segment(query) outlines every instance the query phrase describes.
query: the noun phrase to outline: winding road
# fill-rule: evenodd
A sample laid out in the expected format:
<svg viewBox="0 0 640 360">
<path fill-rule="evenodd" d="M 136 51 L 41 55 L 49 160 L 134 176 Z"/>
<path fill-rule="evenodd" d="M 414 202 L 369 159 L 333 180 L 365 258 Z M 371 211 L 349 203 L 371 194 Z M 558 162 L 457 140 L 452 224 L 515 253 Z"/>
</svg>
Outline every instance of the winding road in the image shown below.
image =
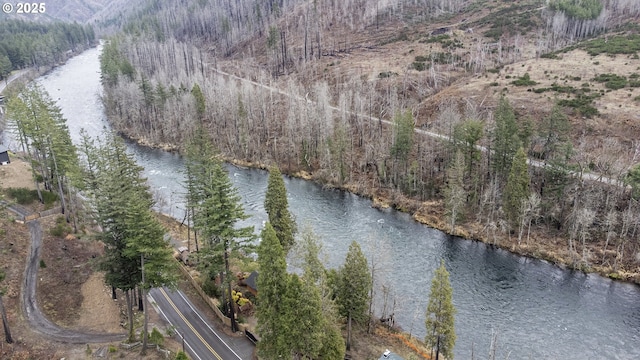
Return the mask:
<svg viewBox="0 0 640 360">
<path fill-rule="evenodd" d="M 33 220 L 27 222 L 31 240 L 30 250 L 27 258 L 21 294 L 21 306 L 28 322 L 34 330 L 42 334 L 52 340 L 67 343 L 77 344 L 94 343 L 103 343 L 121 341 L 125 339 L 125 334 L 94 333 L 83 331 L 77 331 L 60 327 L 48 320 L 39 307 L 37 303 L 36 291 L 37 289 L 37 279 L 42 241 L 42 228 L 39 220 Z M 25 209 L 2 202 L 9 210 L 24 218 L 28 213 Z"/>
<path fill-rule="evenodd" d="M 22 310 L 32 328 L 52 340 L 72 344 L 103 343 L 121 341 L 125 339 L 125 334 L 110 334 L 83 332 L 63 328 L 53 323 L 43 314 L 38 305 L 36 294 L 38 282 L 38 270 L 40 263 L 40 251 L 42 247 L 42 227 L 37 219 L 26 222 L 31 236 L 31 244 L 24 272 L 24 279 L 22 283 L 22 295 L 20 299 Z M 10 205 L 2 200 L 1 204 L 14 213 L 24 219 L 29 213 L 24 209 L 14 205 Z"/>
<path fill-rule="evenodd" d="M 31 239 L 30 251 L 28 255 L 24 279 L 22 287 L 22 309 L 29 323 L 33 329 L 51 339 L 56 341 L 75 344 L 94 343 L 101 343 L 121 341 L 125 339 L 125 334 L 94 333 L 83 331 L 76 331 L 59 327 L 47 319 L 42 312 L 39 307 L 36 300 L 37 276 L 42 240 L 42 228 L 38 220 L 35 220 L 27 222 Z"/>
<path fill-rule="evenodd" d="M 193 359 L 241 360 L 250 359 L 253 351 L 253 345 L 244 338 L 231 338 L 223 335 L 225 340 L 211 327 L 181 291 L 173 291 L 165 288 L 151 289 L 149 295 L 152 303 L 167 322 L 174 326 L 183 342 L 185 350 Z M 51 322 L 42 312 L 38 305 L 36 296 L 37 286 L 37 279 L 42 241 L 42 228 L 40 223 L 37 219 L 26 222 L 30 233 L 31 243 L 30 249 L 27 259 L 22 287 L 21 308 L 33 330 L 54 341 L 76 344 L 121 342 L 127 337 L 125 333 L 95 333 L 63 328 Z M 0 200 L 0 205 L 5 207 L 23 219 L 29 215 L 29 211 L 19 206 L 10 204 Z M 238 353 L 227 344 L 231 343 Z"/>
</svg>

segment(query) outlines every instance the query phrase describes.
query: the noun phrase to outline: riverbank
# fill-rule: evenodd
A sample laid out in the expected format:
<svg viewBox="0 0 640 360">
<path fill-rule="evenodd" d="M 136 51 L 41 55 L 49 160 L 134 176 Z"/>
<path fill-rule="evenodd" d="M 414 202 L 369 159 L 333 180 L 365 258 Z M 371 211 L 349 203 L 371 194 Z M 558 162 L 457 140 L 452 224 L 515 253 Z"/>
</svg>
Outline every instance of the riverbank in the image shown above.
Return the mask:
<svg viewBox="0 0 640 360">
<path fill-rule="evenodd" d="M 554 233 L 553 229 L 546 229 L 539 226 L 531 228 L 531 234 L 523 236 L 519 244 L 517 235 L 500 229 L 499 225 L 487 226 L 471 218 L 459 222 L 452 231 L 447 220 L 445 207 L 442 200 L 419 201 L 408 197 L 393 189 L 374 187 L 373 181 L 353 183 L 349 182 L 338 184 L 325 181 L 312 172 L 303 170 L 282 168 L 281 171 L 286 175 L 318 183 L 324 187 L 346 191 L 371 200 L 374 208 L 391 208 L 411 215 L 415 221 L 441 231 L 449 235 L 460 237 L 468 240 L 481 242 L 510 252 L 520 256 L 548 261 L 563 269 L 577 270 L 586 273 L 593 273 L 616 280 L 634 283 L 640 286 L 640 267 L 633 253 L 617 260 L 617 269 L 607 261 L 615 254 L 612 243 L 606 253 L 602 252 L 604 240 L 597 241 L 593 240 L 585 246 L 589 257 L 589 265 L 574 260 L 581 258 L 582 254 L 568 252 L 568 239 Z M 156 144 L 146 139 L 124 136 L 142 146 L 176 152 L 180 151 L 179 146 L 172 144 Z M 267 170 L 269 165 L 262 162 L 246 161 L 223 156 L 225 161 L 237 166 Z"/>
<path fill-rule="evenodd" d="M 4 94 L 6 98 L 14 88 L 18 88 L 34 80 L 39 77 L 46 75 L 57 68 L 66 64 L 66 61 L 88 49 L 82 48 L 73 53 L 65 54 L 65 58 L 60 63 L 49 66 L 41 66 L 37 68 L 32 67 L 13 71 L 11 75 L 5 80 L 0 81 L 0 95 Z M 0 144 L 3 141 L 2 132 L 6 130 L 7 121 L 5 121 L 4 116 L 5 116 L 4 112 L 0 111 Z M 94 47 L 99 44 L 94 44 L 90 47 Z"/>
<path fill-rule="evenodd" d="M 352 359 L 369 359 L 378 358 L 387 348 L 406 359 L 429 359 L 429 350 L 421 340 L 399 328 L 390 328 L 375 319 L 374 327 L 371 333 L 367 333 L 366 326 L 358 326 L 354 328 L 353 339 L 353 346 L 350 354 Z M 189 279 L 188 283 L 193 291 L 185 290 L 186 286 L 182 286 L 183 291 L 189 294 L 191 300 L 199 304 L 198 308 L 211 318 L 218 319 L 217 325 L 227 324 L 226 326 L 219 326 L 218 329 L 231 336 L 239 336 L 231 333 L 228 326 L 228 318 L 223 319 L 224 315 L 216 307 L 218 301 L 206 295 L 202 290 L 200 273 L 195 267 L 182 265 L 182 271 L 183 279 Z M 168 214 L 157 213 L 157 217 L 168 231 L 171 236 L 173 245 L 185 246 L 194 249 L 195 245 L 192 237 L 188 243 L 187 227 L 184 223 Z M 253 269 L 253 263 L 247 268 L 247 264 L 241 260 L 231 259 L 231 272 L 236 274 L 241 272 L 249 273 L 245 270 Z M 250 331 L 254 332 L 257 321 L 254 314 L 244 314 L 239 315 L 243 320 L 241 328 L 246 326 Z M 346 324 L 343 324 L 343 337 L 347 337 Z M 243 287 L 235 290 L 243 291 Z M 236 166 L 245 166 L 240 163 Z M 243 270 L 241 263 L 245 265 Z"/>
</svg>

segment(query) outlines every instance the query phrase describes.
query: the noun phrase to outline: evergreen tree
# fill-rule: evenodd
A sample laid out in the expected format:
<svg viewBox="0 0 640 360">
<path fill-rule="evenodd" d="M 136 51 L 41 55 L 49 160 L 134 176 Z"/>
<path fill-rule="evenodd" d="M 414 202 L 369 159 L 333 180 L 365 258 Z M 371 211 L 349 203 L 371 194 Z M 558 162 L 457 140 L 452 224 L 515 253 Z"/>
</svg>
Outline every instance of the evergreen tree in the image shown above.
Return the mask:
<svg viewBox="0 0 640 360">
<path fill-rule="evenodd" d="M 561 107 L 556 103 L 552 109 L 550 114 L 544 117 L 540 126 L 539 135 L 542 142 L 542 151 L 541 158 L 551 162 L 555 162 L 559 161 L 563 163 L 566 161 L 568 141 L 570 126 L 567 116 L 563 112 Z"/>
<path fill-rule="evenodd" d="M 521 146 L 521 142 L 518 133 L 515 114 L 507 99 L 503 96 L 499 101 L 498 107 L 495 112 L 495 128 L 493 132 L 492 143 L 492 148 L 493 152 L 492 161 L 494 172 L 503 179 L 508 175 L 514 154 Z"/>
<path fill-rule="evenodd" d="M 4 54 L 0 53 L 0 80 L 2 80 L 7 79 L 13 68 L 13 66 L 9 58 Z"/>
<path fill-rule="evenodd" d="M 258 353 L 260 357 L 267 359 L 291 359 L 291 351 L 287 337 L 287 332 L 284 327 L 287 323 L 285 316 L 285 310 L 284 299 L 287 292 L 288 275 L 286 269 L 285 254 L 273 228 L 270 223 L 267 223 L 261 234 L 262 240 L 257 250 L 260 275 L 257 280 L 257 285 L 259 290 L 257 298 L 257 330 L 262 340 L 258 343 Z"/>
<path fill-rule="evenodd" d="M 413 146 L 414 128 L 414 120 L 412 115 L 408 110 L 403 114 L 397 114 L 394 119 L 394 141 L 391 150 L 391 155 L 405 164 Z"/>
<path fill-rule="evenodd" d="M 196 83 L 193 87 L 191 91 L 191 93 L 193 96 L 195 100 L 196 108 L 196 112 L 199 120 L 202 121 L 204 118 L 206 111 L 206 103 L 205 98 L 198 84 Z"/>
<path fill-rule="evenodd" d="M 337 305 L 341 316 L 347 318 L 348 324 L 347 350 L 350 350 L 351 329 L 352 319 L 359 323 L 363 323 L 367 320 L 369 299 L 372 281 L 367 260 L 357 242 L 353 241 L 350 245 L 344 264 L 339 271 L 337 287 L 335 291 Z"/>
<path fill-rule="evenodd" d="M 45 184 L 45 188 L 52 191 L 57 191 L 61 201 L 62 213 L 67 213 L 67 220 L 71 219 L 67 203 L 72 201 L 73 195 L 68 185 L 70 177 L 78 172 L 79 165 L 76 149 L 71 140 L 66 122 L 60 110 L 55 104 L 46 91 L 36 84 L 33 84 L 9 100 L 8 114 L 18 133 L 24 148 L 32 159 L 32 169 L 39 172 Z"/>
<path fill-rule="evenodd" d="M 253 227 L 236 228 L 236 222 L 248 218 L 241 205 L 240 198 L 211 143 L 202 127 L 198 127 L 187 148 L 186 174 L 187 204 L 194 221 L 195 229 L 203 235 L 206 247 L 200 251 L 201 264 L 209 277 L 214 277 L 216 273 L 224 271 L 223 281 L 227 312 L 231 322 L 232 331 L 237 331 L 233 302 L 231 292 L 231 280 L 229 265 L 229 257 L 232 252 L 246 246 L 246 240 L 253 238 Z"/>
<path fill-rule="evenodd" d="M 529 197 L 529 186 L 530 180 L 528 172 L 527 159 L 523 149 L 519 148 L 514 157 L 504 193 L 503 206 L 508 220 L 512 228 L 517 228 L 522 220 L 523 212 L 523 202 Z"/>
<path fill-rule="evenodd" d="M 155 287 L 174 286 L 177 281 L 178 268 L 173 258 L 173 251 L 170 244 L 164 238 L 165 230 L 151 211 L 145 198 L 136 199 L 131 197 L 128 208 L 124 209 L 126 230 L 125 236 L 126 240 L 126 247 L 123 255 L 139 265 L 141 270 L 140 288 L 142 289 L 142 298 L 146 300 L 146 291 Z M 148 339 L 148 313 L 146 303 L 143 308 L 144 312 L 143 340 L 142 353 L 146 351 Z M 147 194 L 134 194 L 134 196 L 143 196 Z"/>
<path fill-rule="evenodd" d="M 625 178 L 625 183 L 631 186 L 632 190 L 632 196 L 636 199 L 640 199 L 640 165 L 638 165 L 629 170 L 629 171 Z"/>
<path fill-rule="evenodd" d="M 463 148 L 461 150 L 464 155 L 464 161 L 468 170 L 468 176 L 470 176 L 479 162 L 481 153 L 477 146 L 479 140 L 483 137 L 484 131 L 482 122 L 475 120 L 468 120 L 454 126 L 453 138 L 456 149 Z"/>
<path fill-rule="evenodd" d="M 327 360 L 341 360 L 345 358 L 345 343 L 339 328 L 337 327 L 335 323 L 331 323 L 330 321 L 324 321 L 324 330 L 323 335 L 322 346 L 320 350 L 320 359 Z"/>
<path fill-rule="evenodd" d="M 237 189 L 233 187 L 227 173 L 218 160 L 208 164 L 204 171 L 203 176 L 199 178 L 202 196 L 202 201 L 197 205 L 195 222 L 196 227 L 202 234 L 208 246 L 207 251 L 217 257 L 222 253 L 223 263 L 207 263 L 209 273 L 223 265 L 225 273 L 224 281 L 226 294 L 228 316 L 231 320 L 232 331 L 237 331 L 237 327 L 231 293 L 231 275 L 229 267 L 229 258 L 231 250 L 236 250 L 243 246 L 242 239 L 251 239 L 253 235 L 253 227 L 236 228 L 235 224 L 239 221 L 248 218 L 243 211 Z"/>
<path fill-rule="evenodd" d="M 319 353 L 321 359 L 344 359 L 345 348 L 345 344 L 338 326 L 338 318 L 337 309 L 327 277 L 327 273 L 324 265 L 320 259 L 322 253 L 322 246 L 319 239 L 313 232 L 310 227 L 305 227 L 302 232 L 300 238 L 296 243 L 294 258 L 298 258 L 302 262 L 298 265 L 303 271 L 302 280 L 306 286 L 313 286 L 319 295 L 320 304 L 321 322 L 318 326 L 321 332 L 321 338 L 318 339 L 321 346 Z M 311 295 L 306 295 L 303 297 L 308 297 Z"/>
<path fill-rule="evenodd" d="M 294 236 L 296 231 L 296 225 L 292 215 L 288 209 L 288 202 L 286 190 L 282 175 L 277 167 L 274 166 L 269 169 L 268 185 L 265 197 L 265 209 L 269 217 L 269 221 L 272 225 L 281 244 L 286 254 L 294 244 L 295 240 Z"/>
<path fill-rule="evenodd" d="M 317 358 L 320 354 L 324 337 L 323 333 L 325 329 L 321 306 L 321 301 L 320 294 L 315 284 L 309 283 L 301 280 L 297 274 L 290 274 L 283 302 L 286 322 L 281 328 L 286 335 L 287 340 L 295 358 L 312 359 Z"/>
<path fill-rule="evenodd" d="M 453 349 L 455 344 L 456 338 L 454 327 L 454 316 L 456 311 L 452 301 L 452 290 L 449 279 L 449 274 L 444 265 L 443 259 L 440 266 L 436 271 L 432 282 L 426 314 L 426 319 L 425 323 L 427 331 L 425 339 L 425 343 L 435 351 L 435 359 L 438 360 L 441 353 L 446 359 L 453 360 Z"/>
<path fill-rule="evenodd" d="M 464 183 L 465 161 L 464 156 L 461 151 L 457 151 L 454 161 L 447 171 L 447 184 L 445 190 L 445 199 L 447 212 L 450 222 L 450 230 L 452 234 L 455 229 L 455 225 L 460 216 L 460 214 L 466 201 L 466 193 Z"/>
<path fill-rule="evenodd" d="M 95 146 L 90 138 L 84 137 L 82 149 L 85 153 L 86 168 L 85 172 L 91 178 L 87 181 L 88 193 L 92 195 L 97 215 L 97 220 L 103 230 L 101 237 L 105 244 L 105 254 L 100 261 L 100 269 L 105 271 L 105 280 L 109 286 L 123 290 L 126 296 L 129 320 L 129 340 L 135 339 L 131 309 L 131 291 L 138 287 L 145 289 L 162 286 L 171 286 L 176 282 L 177 269 L 172 258 L 173 251 L 164 237 L 165 231 L 152 213 L 153 200 L 145 181 L 141 174 L 143 169 L 136 164 L 132 156 L 126 152 L 126 147 L 121 139 L 110 134 L 101 146 Z M 146 335 L 143 350 L 146 350 Z M 145 314 L 145 335 L 146 333 L 146 312 Z"/>
</svg>

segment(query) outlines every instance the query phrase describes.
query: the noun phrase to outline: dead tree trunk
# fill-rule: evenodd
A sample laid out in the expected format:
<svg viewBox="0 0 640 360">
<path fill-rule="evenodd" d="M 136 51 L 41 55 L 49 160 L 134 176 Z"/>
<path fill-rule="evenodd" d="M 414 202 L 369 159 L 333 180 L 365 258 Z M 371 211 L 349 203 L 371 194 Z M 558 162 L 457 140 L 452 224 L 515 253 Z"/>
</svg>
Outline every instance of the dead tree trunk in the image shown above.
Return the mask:
<svg viewBox="0 0 640 360">
<path fill-rule="evenodd" d="M 5 336 L 5 341 L 9 344 L 13 343 L 13 341 L 8 322 L 5 308 L 2 299 L 2 295 L 0 295 L 0 310 Z"/>
</svg>

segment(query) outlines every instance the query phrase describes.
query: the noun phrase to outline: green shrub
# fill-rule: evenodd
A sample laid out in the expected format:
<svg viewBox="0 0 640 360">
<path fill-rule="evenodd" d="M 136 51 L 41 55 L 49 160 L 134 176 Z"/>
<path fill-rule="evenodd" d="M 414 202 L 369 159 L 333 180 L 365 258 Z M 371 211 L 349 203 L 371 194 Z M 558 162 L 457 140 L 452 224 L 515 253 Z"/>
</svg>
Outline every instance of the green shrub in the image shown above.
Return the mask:
<svg viewBox="0 0 640 360">
<path fill-rule="evenodd" d="M 431 58 L 435 63 L 440 64 L 447 64 L 455 62 L 460 61 L 461 58 L 457 55 L 450 53 L 436 52 L 431 54 Z"/>
<path fill-rule="evenodd" d="M 412 68 L 418 71 L 423 71 L 427 68 L 424 62 L 413 62 L 412 64 Z"/>
<path fill-rule="evenodd" d="M 62 237 L 64 234 L 64 228 L 60 227 L 61 226 L 57 226 L 50 229 L 50 234 L 53 236 L 58 237 Z"/>
<path fill-rule="evenodd" d="M 615 90 L 620 89 L 625 87 L 627 83 L 627 79 L 623 76 L 619 76 L 615 74 L 598 74 L 593 80 L 598 82 L 605 83 L 605 87 L 609 89 Z"/>
<path fill-rule="evenodd" d="M 32 203 L 38 199 L 37 190 L 30 190 L 26 188 L 10 188 L 6 190 L 8 194 L 11 198 L 14 198 L 17 203 L 23 205 L 27 205 Z"/>
<path fill-rule="evenodd" d="M 45 260 L 40 259 L 39 264 L 40 268 L 45 268 L 47 267 L 44 261 Z"/>
<path fill-rule="evenodd" d="M 216 285 L 214 280 L 210 279 L 206 279 L 203 283 L 202 285 L 202 289 L 205 293 L 207 295 L 213 298 L 218 298 L 221 294 L 219 287 Z"/>
<path fill-rule="evenodd" d="M 164 337 L 157 328 L 154 327 L 149 337 L 149 341 L 154 344 L 161 346 L 164 344 Z"/>
<path fill-rule="evenodd" d="M 629 81 L 629 86 L 634 88 L 639 87 L 640 87 L 640 81 L 638 80 L 631 80 L 633 81 Z"/>
<path fill-rule="evenodd" d="M 606 40 L 602 38 L 586 42 L 583 47 L 589 55 L 594 56 L 601 54 L 607 54 L 611 55 L 622 54 L 636 54 L 636 52 L 640 50 L 640 35 L 634 34 L 633 35 L 623 36 L 618 36 L 610 37 Z"/>
<path fill-rule="evenodd" d="M 415 62 L 423 62 L 427 61 L 427 57 L 425 56 L 420 55 L 415 57 Z"/>
<path fill-rule="evenodd" d="M 499 83 L 497 82 L 493 82 L 488 85 L 493 87 L 495 86 L 499 86 Z"/>
<path fill-rule="evenodd" d="M 450 35 L 446 34 L 439 34 L 441 35 L 432 36 L 425 40 L 425 43 L 440 43 L 446 40 L 448 40 L 450 39 Z"/>
<path fill-rule="evenodd" d="M 560 58 L 557 53 L 553 52 L 551 53 L 547 53 L 540 55 L 541 58 L 550 59 L 560 59 Z"/>
<path fill-rule="evenodd" d="M 555 91 L 559 93 L 565 93 L 572 94 L 577 92 L 577 89 L 571 86 L 563 86 L 556 84 L 558 83 L 553 83 L 551 86 L 551 90 Z"/>
<path fill-rule="evenodd" d="M 117 348 L 115 346 L 111 345 L 109 345 L 108 353 L 109 351 L 109 353 L 113 353 L 117 352 Z"/>
<path fill-rule="evenodd" d="M 55 203 L 58 199 L 58 195 L 55 193 L 47 191 L 43 191 L 42 194 L 43 200 L 46 207 L 50 206 Z"/>
<path fill-rule="evenodd" d="M 559 100 L 558 103 L 561 107 L 562 106 L 570 107 L 575 109 L 583 116 L 590 118 L 594 116 L 599 114 L 599 111 L 592 105 L 593 101 L 593 97 L 591 96 L 578 95 L 575 99 L 567 99 Z"/>
<path fill-rule="evenodd" d="M 189 360 L 188 356 L 182 351 L 180 351 L 176 354 L 175 359 L 176 360 Z"/>
<path fill-rule="evenodd" d="M 517 78 L 517 80 L 513 81 L 512 82 L 513 85 L 518 86 L 530 86 L 535 85 L 538 83 L 530 79 L 530 75 L 527 73 L 526 73 L 521 77 Z"/>
<path fill-rule="evenodd" d="M 458 48 L 463 48 L 464 46 L 463 44 L 460 40 L 456 39 L 452 39 L 454 40 L 450 40 L 442 41 L 441 43 L 444 49 L 445 48 L 453 49 Z"/>
<path fill-rule="evenodd" d="M 398 74 L 394 72 L 388 71 L 386 72 L 380 72 L 378 76 L 378 78 L 382 78 L 380 79 L 387 78 L 393 76 L 397 76 Z"/>
</svg>

